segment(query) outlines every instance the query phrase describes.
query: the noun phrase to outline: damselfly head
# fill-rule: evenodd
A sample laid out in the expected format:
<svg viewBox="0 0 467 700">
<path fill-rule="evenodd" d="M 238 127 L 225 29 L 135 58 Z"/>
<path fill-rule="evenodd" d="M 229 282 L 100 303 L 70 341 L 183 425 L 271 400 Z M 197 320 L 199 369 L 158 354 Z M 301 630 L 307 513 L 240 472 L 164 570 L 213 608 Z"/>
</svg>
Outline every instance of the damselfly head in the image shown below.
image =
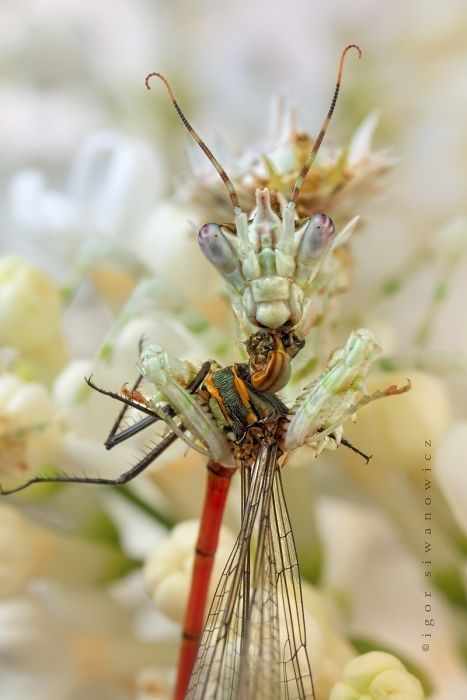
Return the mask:
<svg viewBox="0 0 467 700">
<path fill-rule="evenodd" d="M 246 347 L 249 358 L 249 365 L 251 369 L 251 375 L 250 380 L 253 387 L 259 391 L 275 393 L 285 387 L 291 375 L 290 357 L 285 350 L 280 333 L 266 330 L 262 330 L 252 334 L 246 343 Z"/>
<path fill-rule="evenodd" d="M 249 365 L 251 369 L 250 381 L 254 388 L 260 391 L 274 393 L 280 391 L 289 381 L 291 374 L 290 360 L 303 348 L 305 342 L 289 330 L 275 331 L 263 329 L 255 332 L 248 339 L 245 344 L 249 359 Z"/>
</svg>

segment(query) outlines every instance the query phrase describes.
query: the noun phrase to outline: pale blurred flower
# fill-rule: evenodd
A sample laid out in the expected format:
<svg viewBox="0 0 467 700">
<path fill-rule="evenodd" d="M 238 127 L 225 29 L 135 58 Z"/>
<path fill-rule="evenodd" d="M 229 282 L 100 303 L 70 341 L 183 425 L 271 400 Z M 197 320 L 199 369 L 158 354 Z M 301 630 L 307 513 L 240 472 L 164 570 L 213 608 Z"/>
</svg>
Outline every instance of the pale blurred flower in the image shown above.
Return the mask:
<svg viewBox="0 0 467 700">
<path fill-rule="evenodd" d="M 331 688 L 341 676 L 344 665 L 354 657 L 355 653 L 351 646 L 336 629 L 336 615 L 330 603 L 318 589 L 303 581 L 302 588 L 305 616 L 307 647 L 309 651 L 310 661 L 313 672 L 313 678 L 317 697 L 328 697 Z"/>
<path fill-rule="evenodd" d="M 348 663 L 344 670 L 344 681 L 339 683 L 332 689 L 329 700 L 424 700 L 425 696 L 420 682 L 406 670 L 403 664 L 395 657 L 389 654 L 375 651 L 359 656 Z"/>
<path fill-rule="evenodd" d="M 373 196 L 382 177 L 395 164 L 395 160 L 387 151 L 373 149 L 372 142 L 378 120 L 376 114 L 370 114 L 356 130 L 347 147 L 338 147 L 325 142 L 321 147 L 316 161 L 302 186 L 297 205 L 299 219 L 324 211 L 331 216 L 337 228 L 341 228 L 355 213 L 364 197 L 365 202 Z M 256 187 L 267 187 L 287 200 L 299 171 L 313 147 L 314 139 L 297 127 L 296 109 L 285 94 L 278 94 L 275 99 L 271 112 L 269 132 L 268 136 L 235 158 L 226 154 L 223 161 L 237 188 L 243 210 L 250 211 L 254 207 Z M 191 161 L 197 179 L 187 178 L 180 189 L 183 197 L 209 211 L 216 221 L 223 221 L 227 217 L 232 218 L 226 194 L 214 168 L 204 160 L 204 156 L 195 150 Z"/>
<path fill-rule="evenodd" d="M 23 593 L 0 601 L 0 669 L 2 681 L 2 693 L 5 698 L 17 700 L 28 700 L 33 697 L 38 700 L 62 700 L 70 698 L 74 683 L 72 675 L 72 664 L 70 652 L 60 628 L 48 615 L 46 610 L 38 598 L 30 594 Z M 60 662 L 57 664 L 57 650 L 60 650 Z"/>
<path fill-rule="evenodd" d="M 0 378 L 0 474 L 3 485 L 13 481 L 17 482 L 20 477 L 25 479 L 34 474 L 41 468 L 54 461 L 61 437 L 61 422 L 57 410 L 47 389 L 42 384 L 25 382 L 12 373 L 4 373 Z"/>
<path fill-rule="evenodd" d="M 143 667 L 156 659 L 162 668 L 172 666 L 175 658 L 175 645 L 168 639 L 149 641 L 136 637 L 132 630 L 132 616 L 106 594 L 98 589 L 73 587 L 69 588 L 52 586 L 46 589 L 40 586 L 35 594 L 25 593 L 0 601 L 0 669 L 2 677 L 2 691 L 6 697 L 16 700 L 27 700 L 32 697 L 45 700 L 78 700 L 83 697 L 95 700 L 129 697 L 135 685 L 135 674 Z"/>
<path fill-rule="evenodd" d="M 166 188 L 166 179 L 162 162 L 154 149 L 141 139 L 133 139 L 112 131 L 96 131 L 83 142 L 72 163 L 65 187 L 61 190 L 51 189 L 44 174 L 35 170 L 24 170 L 15 175 L 9 186 L 9 203 L 11 223 L 17 235 L 28 236 L 33 246 L 40 242 L 49 255 L 49 261 L 63 277 L 63 272 L 60 268 L 60 259 L 70 264 L 86 240 L 92 237 L 103 237 L 112 240 L 114 245 L 120 244 L 127 247 L 137 231 L 142 225 L 150 208 Z M 94 255 L 99 262 L 99 248 Z M 53 250 L 55 255 L 50 257 Z"/>
<path fill-rule="evenodd" d="M 145 669 L 137 675 L 137 689 L 138 693 L 135 700 L 170 700 L 173 694 L 174 678 L 174 671 L 170 672 L 153 669 Z"/>
<path fill-rule="evenodd" d="M 58 288 L 51 278 L 43 272 L 23 259 L 12 256 L 0 257 L 0 344 L 13 347 L 18 352 L 17 363 L 22 372 L 30 375 L 48 378 L 60 369 L 66 360 L 67 355 L 62 328 L 62 304 Z"/>
<path fill-rule="evenodd" d="M 370 407 L 360 410 L 355 424 L 347 423 L 346 436 L 351 442 L 373 456 L 382 470 L 401 469 L 412 475 L 420 471 L 420 463 L 425 451 L 425 440 L 431 441 L 432 449 L 436 447 L 447 428 L 451 419 L 451 406 L 447 391 L 441 380 L 432 375 L 419 371 L 408 369 L 406 374 L 401 371 L 370 375 L 367 388 L 371 391 L 382 385 L 403 385 L 409 374 L 412 385 L 411 390 L 393 401 L 379 401 Z"/>
<path fill-rule="evenodd" d="M 452 425 L 446 433 L 439 445 L 435 459 L 434 472 L 437 481 L 450 506 L 459 526 L 460 526 L 467 535 L 467 481 L 465 472 L 467 461 L 467 422 L 460 422 Z"/>
<path fill-rule="evenodd" d="M 41 578 L 49 578 L 62 582 L 77 585 L 105 581 L 122 574 L 129 569 L 129 560 L 114 546 L 93 542 L 53 531 L 26 518 L 8 504 L 0 503 L 0 560 L 1 564 L 0 577 L 0 596 L 7 596 L 18 591 L 34 577 Z"/>
<path fill-rule="evenodd" d="M 145 562 L 144 571 L 145 586 L 157 609 L 162 612 L 175 622 L 181 623 L 187 603 L 194 559 L 195 547 L 199 526 L 199 521 L 193 520 L 179 523 L 171 530 L 166 539 L 158 543 L 156 547 L 149 555 Z M 211 597 L 235 540 L 232 534 L 225 528 L 221 528 L 210 589 Z"/>
<path fill-rule="evenodd" d="M 179 290 L 191 300 L 204 300 L 219 291 L 219 276 L 200 253 L 197 240 L 197 233 L 200 225 L 205 223 L 204 218 L 206 214 L 201 208 L 190 203 L 180 202 L 176 200 L 164 200 L 153 209 L 144 225 L 129 242 L 131 249 L 143 259 L 154 274 L 170 280 L 176 279 Z"/>
<path fill-rule="evenodd" d="M 35 543 L 31 527 L 14 507 L 1 503 L 0 509 L 0 598 L 10 595 L 21 589 L 31 578 L 35 574 L 41 559 L 41 555 L 35 548 Z"/>
</svg>

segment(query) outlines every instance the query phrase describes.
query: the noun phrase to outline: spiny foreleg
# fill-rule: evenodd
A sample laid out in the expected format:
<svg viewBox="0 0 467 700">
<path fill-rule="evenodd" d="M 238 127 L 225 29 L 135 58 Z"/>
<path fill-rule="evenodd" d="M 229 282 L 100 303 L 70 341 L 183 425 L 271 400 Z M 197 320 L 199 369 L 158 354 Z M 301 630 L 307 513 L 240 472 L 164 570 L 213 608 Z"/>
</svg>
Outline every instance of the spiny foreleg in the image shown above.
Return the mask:
<svg viewBox="0 0 467 700">
<path fill-rule="evenodd" d="M 406 392 L 410 389 L 410 381 L 402 387 L 391 386 L 370 394 L 366 392 L 365 379 L 372 365 L 382 351 L 373 334 L 365 328 L 351 333 L 345 346 L 335 351 L 323 373 L 306 388 L 291 410 L 291 415 L 284 442 L 285 450 L 291 450 L 306 444 L 311 444 L 319 450 L 325 446 L 325 439 L 331 436 L 338 444 L 342 438 L 342 425 L 363 406 L 377 399 Z"/>
</svg>

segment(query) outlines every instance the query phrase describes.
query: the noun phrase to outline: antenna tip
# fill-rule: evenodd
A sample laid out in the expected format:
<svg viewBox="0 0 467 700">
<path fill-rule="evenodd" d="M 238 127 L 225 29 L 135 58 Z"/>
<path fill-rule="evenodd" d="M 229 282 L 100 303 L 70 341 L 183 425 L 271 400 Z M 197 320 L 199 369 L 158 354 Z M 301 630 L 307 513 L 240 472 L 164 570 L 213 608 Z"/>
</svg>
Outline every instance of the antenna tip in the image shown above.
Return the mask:
<svg viewBox="0 0 467 700">
<path fill-rule="evenodd" d="M 362 51 L 359 45 L 355 44 L 348 44 L 344 49 L 342 53 L 342 56 L 346 56 L 345 55 L 349 50 L 353 48 L 354 49 L 358 52 L 358 55 L 359 61 L 362 57 Z"/>
<path fill-rule="evenodd" d="M 166 83 L 166 81 L 163 75 L 157 72 L 151 72 L 146 76 L 145 81 L 145 85 L 147 90 L 151 90 L 150 80 L 154 77 L 156 77 L 160 79 L 165 83 Z"/>
<path fill-rule="evenodd" d="M 151 73 L 147 75 L 145 79 L 145 86 L 147 90 L 151 90 L 150 81 L 150 80 L 153 76 L 153 73 Z"/>
</svg>

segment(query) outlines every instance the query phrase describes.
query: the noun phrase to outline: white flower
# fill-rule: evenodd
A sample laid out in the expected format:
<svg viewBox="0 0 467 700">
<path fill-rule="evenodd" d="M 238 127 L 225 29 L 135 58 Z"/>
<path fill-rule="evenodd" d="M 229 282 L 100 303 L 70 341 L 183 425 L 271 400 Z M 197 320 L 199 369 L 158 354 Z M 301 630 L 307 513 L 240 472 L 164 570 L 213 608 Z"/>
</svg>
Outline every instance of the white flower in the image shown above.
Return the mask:
<svg viewBox="0 0 467 700">
<path fill-rule="evenodd" d="M 62 304 L 58 288 L 51 278 L 25 260 L 14 256 L 0 257 L 0 344 L 14 347 L 19 354 L 18 364 L 34 375 L 43 375 L 48 377 L 62 366 L 67 356 L 61 328 L 62 316 Z"/>
<path fill-rule="evenodd" d="M 137 637 L 132 630 L 134 616 L 106 593 L 94 588 L 48 586 L 36 586 L 35 594 L 25 593 L 0 601 L 0 673 L 2 680 L 2 697 L 14 700 L 60 700 L 83 697 L 97 699 L 104 697 L 127 697 L 128 690 L 134 683 L 135 674 L 150 663 L 158 664 L 161 669 L 168 668 L 172 671 L 176 656 L 176 645 L 168 638 L 151 641 Z"/>
<path fill-rule="evenodd" d="M 143 222 L 149 209 L 165 189 L 166 180 L 161 161 L 154 150 L 144 141 L 127 137 L 113 131 L 95 131 L 83 142 L 71 166 L 67 184 L 62 191 L 48 188 L 44 175 L 38 171 L 28 170 L 19 172 L 10 184 L 9 197 L 13 225 L 23 232 L 43 239 L 52 232 L 66 236 L 100 235 L 124 241 L 128 240 Z M 64 248 L 63 241 L 56 240 L 56 236 L 47 243 Z"/>
<path fill-rule="evenodd" d="M 355 655 L 352 648 L 335 628 L 334 612 L 330 603 L 319 590 L 302 580 L 302 588 L 305 616 L 307 647 L 309 655 L 317 697 L 328 697 L 330 689 L 335 682 L 341 677 L 343 666 Z"/>
<path fill-rule="evenodd" d="M 172 529 L 167 538 L 158 544 L 145 561 L 144 576 L 146 588 L 158 610 L 165 613 L 169 618 L 179 623 L 183 620 L 184 611 L 187 603 L 193 565 L 195 545 L 200 521 L 193 520 L 180 523 Z M 234 543 L 234 538 L 227 529 L 221 528 L 218 547 L 213 572 L 211 578 L 211 595 L 219 578 L 228 555 Z"/>
<path fill-rule="evenodd" d="M 162 161 L 149 144 L 140 139 L 130 138 L 110 130 L 94 132 L 84 141 L 71 165 L 69 176 L 63 189 L 55 190 L 49 186 L 43 173 L 30 169 L 18 172 L 10 183 L 8 200 L 12 231 L 9 236 L 16 239 L 20 236 L 25 239 L 20 246 L 33 253 L 65 283 L 63 290 L 72 296 L 76 285 L 85 274 L 89 275 L 96 288 L 114 311 L 120 307 L 138 279 L 147 273 L 144 253 L 137 258 L 128 251 L 129 243 L 143 224 L 151 208 L 166 188 L 166 178 Z"/>
<path fill-rule="evenodd" d="M 4 486 L 12 480 L 18 481 L 19 477 L 25 479 L 34 474 L 42 467 L 54 461 L 59 447 L 61 428 L 56 409 L 46 388 L 42 384 L 25 382 L 13 374 L 2 374 L 0 378 L 0 481 Z"/>
<path fill-rule="evenodd" d="M 39 578 L 48 578 L 74 585 L 87 584 L 107 580 L 124 573 L 128 570 L 128 561 L 123 553 L 112 544 L 107 545 L 52 531 L 23 516 L 10 505 L 2 501 L 0 505 L 0 597 L 18 591 L 34 577 Z"/>
<path fill-rule="evenodd" d="M 19 590 L 29 581 L 36 571 L 40 563 L 41 555 L 36 548 L 30 525 L 19 513 L 15 508 L 3 502 L 0 505 L 0 598 L 6 597 Z"/>
<path fill-rule="evenodd" d="M 460 422 L 453 425 L 444 436 L 440 444 L 436 455 L 435 472 L 437 480 L 445 496 L 460 527 L 467 533 L 467 481 L 465 471 L 467 460 L 467 422 Z"/>
<path fill-rule="evenodd" d="M 362 450 L 374 456 L 374 460 L 385 469 L 397 468 L 412 473 L 419 472 L 421 460 L 425 450 L 425 440 L 431 440 L 433 447 L 438 444 L 451 419 L 451 405 L 444 383 L 434 376 L 418 370 L 407 369 L 404 373 L 400 371 L 371 375 L 367 383 L 370 392 L 378 387 L 392 385 L 403 386 L 409 376 L 412 383 L 411 390 L 400 396 L 377 402 L 360 410 L 355 424 L 346 423 L 345 437 Z M 341 451 L 341 455 L 348 461 L 353 458 Z"/>
<path fill-rule="evenodd" d="M 2 696 L 9 700 L 62 700 L 69 697 L 74 684 L 72 669 L 70 650 L 60 629 L 52 619 L 38 598 L 29 594 L 23 594 L 0 601 L 0 673 L 2 681 Z M 58 649 L 60 661 L 57 663 Z"/>
<path fill-rule="evenodd" d="M 353 134 L 349 146 L 348 160 L 350 166 L 356 166 L 361 162 L 365 162 L 366 159 L 370 159 L 372 155 L 372 144 L 374 133 L 378 125 L 379 119 L 379 112 L 375 111 L 368 115 Z"/>
<path fill-rule="evenodd" d="M 152 669 L 145 669 L 138 674 L 137 679 L 137 692 L 138 690 L 137 700 L 168 700 L 172 697 L 174 684 L 174 675 L 173 671 L 165 671 L 150 668 Z"/>
<path fill-rule="evenodd" d="M 219 289 L 219 275 L 200 253 L 197 240 L 198 229 L 205 223 L 204 218 L 206 216 L 201 207 L 169 200 L 160 203 L 153 210 L 142 228 L 129 242 L 132 250 L 140 256 L 154 273 L 170 280 L 176 279 L 178 288 L 190 300 L 205 300 Z"/>
<path fill-rule="evenodd" d="M 397 658 L 389 654 L 381 652 L 370 652 L 354 659 L 347 664 L 344 670 L 344 681 L 336 684 L 332 690 L 328 700 L 424 700 L 424 693 L 419 680 L 409 673 Z"/>
<path fill-rule="evenodd" d="M 450 257 L 456 257 L 465 252 L 467 248 L 467 218 L 460 216 L 453 219 L 448 222 L 434 233 L 428 242 L 428 248 L 435 256 Z"/>
<path fill-rule="evenodd" d="M 375 185 L 384 173 L 394 165 L 394 159 L 385 151 L 371 149 L 371 143 L 378 119 L 376 113 L 372 113 L 362 123 L 355 132 L 350 142 L 348 152 L 325 141 L 321 147 L 312 169 L 302 186 L 297 205 L 300 217 L 309 216 L 320 211 L 330 214 L 339 229 L 355 214 L 357 205 L 363 194 L 369 199 L 375 189 Z M 276 98 L 276 124 L 272 124 L 270 136 L 242 153 L 234 160 L 228 157 L 223 161 L 234 182 L 239 184 L 239 195 L 243 207 L 247 212 L 254 207 L 254 193 L 256 188 L 265 186 L 280 193 L 287 199 L 301 166 L 313 147 L 314 140 L 312 136 L 297 127 L 296 109 L 287 98 L 280 94 Z M 196 179 L 189 188 L 190 198 L 218 221 L 228 216 L 228 197 L 219 193 L 223 187 L 214 168 L 205 166 L 203 171 L 196 172 Z"/>
<path fill-rule="evenodd" d="M 99 131 L 91 135 L 83 144 L 77 155 L 70 172 L 69 191 L 79 209 L 81 217 L 80 228 L 100 234 L 126 240 L 132 235 L 146 217 L 148 209 L 166 188 L 166 179 L 161 160 L 155 151 L 144 140 L 128 138 L 114 131 Z"/>
</svg>

